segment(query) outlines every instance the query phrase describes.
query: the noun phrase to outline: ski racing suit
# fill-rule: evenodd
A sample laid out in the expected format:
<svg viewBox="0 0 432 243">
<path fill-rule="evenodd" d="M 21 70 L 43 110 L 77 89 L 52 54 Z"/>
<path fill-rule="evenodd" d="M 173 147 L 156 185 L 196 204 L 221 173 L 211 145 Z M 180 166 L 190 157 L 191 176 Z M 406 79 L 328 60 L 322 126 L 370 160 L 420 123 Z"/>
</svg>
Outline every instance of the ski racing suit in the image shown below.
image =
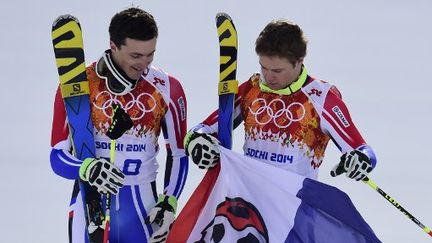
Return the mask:
<svg viewBox="0 0 432 243">
<path fill-rule="evenodd" d="M 245 155 L 253 158 L 316 180 L 318 176 L 318 169 L 322 163 L 327 145 L 330 138 L 343 154 L 357 148 L 370 158 L 373 168 L 376 164 L 376 157 L 373 150 L 364 140 L 354 124 L 337 88 L 329 83 L 314 78 L 308 75 L 304 66 L 298 79 L 288 86 L 284 94 L 269 91 L 261 85 L 260 74 L 256 73 L 247 81 L 241 84 L 235 98 L 234 116 L 234 129 L 243 121 L 245 132 L 245 142 L 243 148 Z M 216 134 L 218 126 L 217 122 L 218 112 L 214 111 L 205 121 L 190 130 L 202 133 Z"/>
<path fill-rule="evenodd" d="M 164 194 L 179 197 L 183 189 L 187 175 L 188 167 L 188 160 L 185 154 L 182 143 L 186 130 L 186 100 L 184 92 L 178 80 L 154 66 L 150 66 L 147 74 L 142 76 L 133 90 L 127 94 L 119 96 L 109 92 L 104 81 L 98 77 L 95 71 L 95 63 L 86 69 L 90 90 L 90 103 L 94 128 L 93 130 L 97 157 L 110 158 L 110 139 L 105 135 L 111 123 L 112 103 L 120 103 L 122 107 L 129 115 L 133 122 L 133 127 L 116 140 L 115 157 L 114 163 L 126 176 L 124 184 L 117 195 L 111 197 L 110 243 L 123 242 L 147 242 L 157 225 L 145 225 L 145 220 L 149 212 L 157 202 L 158 194 L 156 186 L 156 178 L 158 167 L 156 159 L 159 150 L 158 139 L 162 129 L 166 145 L 167 156 L 164 183 Z M 69 129 L 64 104 L 58 89 L 55 100 L 51 143 L 52 149 L 50 158 L 53 171 L 64 178 L 76 180 L 70 204 L 69 221 L 69 241 L 76 243 L 86 242 L 85 229 L 86 225 L 84 215 L 83 204 L 77 181 L 79 177 L 78 171 L 82 162 L 74 157 L 71 153 L 72 146 L 69 137 Z"/>
</svg>

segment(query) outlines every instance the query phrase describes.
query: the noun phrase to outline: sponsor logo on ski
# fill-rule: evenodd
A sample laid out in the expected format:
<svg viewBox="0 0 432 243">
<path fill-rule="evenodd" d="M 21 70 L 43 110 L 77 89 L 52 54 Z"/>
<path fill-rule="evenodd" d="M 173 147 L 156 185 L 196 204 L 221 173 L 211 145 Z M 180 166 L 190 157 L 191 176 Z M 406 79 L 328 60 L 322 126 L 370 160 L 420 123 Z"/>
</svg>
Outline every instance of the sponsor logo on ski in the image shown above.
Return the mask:
<svg viewBox="0 0 432 243">
<path fill-rule="evenodd" d="M 76 92 L 80 92 L 81 90 L 81 85 L 79 84 L 75 84 L 71 87 L 73 87 L 73 91 Z"/>
<path fill-rule="evenodd" d="M 228 92 L 228 83 L 223 83 L 223 86 L 222 91 L 224 92 Z"/>
<path fill-rule="evenodd" d="M 332 110 L 337 116 L 341 122 L 346 128 L 350 126 L 350 124 L 346 118 L 345 117 L 343 113 L 338 106 L 334 106 L 332 109 Z"/>
</svg>

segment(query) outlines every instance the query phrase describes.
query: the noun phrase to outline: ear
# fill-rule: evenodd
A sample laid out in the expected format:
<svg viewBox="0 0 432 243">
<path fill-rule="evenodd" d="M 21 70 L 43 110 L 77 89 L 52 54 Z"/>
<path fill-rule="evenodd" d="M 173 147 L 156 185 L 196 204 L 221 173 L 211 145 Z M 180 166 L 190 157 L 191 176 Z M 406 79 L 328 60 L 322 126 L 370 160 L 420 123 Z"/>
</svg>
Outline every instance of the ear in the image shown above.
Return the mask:
<svg viewBox="0 0 432 243">
<path fill-rule="evenodd" d="M 116 44 L 112 41 L 110 41 L 110 48 L 112 52 L 114 52 L 118 49 L 117 48 Z"/>
<path fill-rule="evenodd" d="M 299 58 L 297 62 L 296 61 L 295 69 L 298 65 L 302 66 L 304 59 L 305 58 Z"/>
</svg>

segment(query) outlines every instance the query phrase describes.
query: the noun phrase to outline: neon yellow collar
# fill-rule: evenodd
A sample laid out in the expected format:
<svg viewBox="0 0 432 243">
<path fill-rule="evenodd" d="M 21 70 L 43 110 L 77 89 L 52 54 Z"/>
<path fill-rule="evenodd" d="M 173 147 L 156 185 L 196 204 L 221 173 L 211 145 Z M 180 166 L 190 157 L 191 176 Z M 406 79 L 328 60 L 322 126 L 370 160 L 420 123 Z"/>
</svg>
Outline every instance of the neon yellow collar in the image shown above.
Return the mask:
<svg viewBox="0 0 432 243">
<path fill-rule="evenodd" d="M 307 76 L 307 72 L 306 68 L 302 65 L 302 70 L 297 80 L 294 81 L 285 88 L 277 90 L 274 90 L 270 88 L 264 83 L 263 83 L 261 78 L 260 77 L 259 86 L 261 91 L 264 92 L 272 93 L 282 95 L 289 95 L 301 89 L 301 88 L 304 84 L 306 82 Z"/>
</svg>

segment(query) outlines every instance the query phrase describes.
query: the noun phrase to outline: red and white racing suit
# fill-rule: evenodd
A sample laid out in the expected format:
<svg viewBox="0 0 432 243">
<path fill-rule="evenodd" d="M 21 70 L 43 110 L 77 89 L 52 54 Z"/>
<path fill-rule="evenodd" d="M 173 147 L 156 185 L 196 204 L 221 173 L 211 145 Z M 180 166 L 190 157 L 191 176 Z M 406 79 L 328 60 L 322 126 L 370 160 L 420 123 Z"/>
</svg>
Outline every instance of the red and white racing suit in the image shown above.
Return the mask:
<svg viewBox="0 0 432 243">
<path fill-rule="evenodd" d="M 187 175 L 188 167 L 188 161 L 185 155 L 182 142 L 186 131 L 186 100 L 184 92 L 178 80 L 154 66 L 149 67 L 148 73 L 142 76 L 134 90 L 122 96 L 111 94 L 107 89 L 105 82 L 96 75 L 93 64 L 87 68 L 87 76 L 89 81 L 92 118 L 94 126 L 94 137 L 97 157 L 110 158 L 110 139 L 105 135 L 111 123 L 112 107 L 113 102 L 121 105 L 131 118 L 133 122 L 133 127 L 116 140 L 115 159 L 114 164 L 125 173 L 125 186 L 121 188 L 118 195 L 112 197 L 111 214 L 110 242 L 147 242 L 154 230 L 151 225 L 146 225 L 144 221 L 149 211 L 155 205 L 158 195 L 155 182 L 158 168 L 156 157 L 159 151 L 158 140 L 161 130 L 165 139 L 167 154 L 166 167 L 164 181 L 164 194 L 179 197 L 183 189 Z M 58 89 L 55 101 L 52 135 L 51 167 L 57 175 L 70 179 L 77 179 L 79 168 L 82 162 L 74 157 L 70 152 L 72 147 L 69 137 L 69 131 L 64 104 Z M 71 242 L 85 242 L 85 221 L 83 213 L 83 205 L 78 186 L 75 186 L 70 205 L 70 212 L 69 229 Z"/>
<path fill-rule="evenodd" d="M 287 95 L 263 91 L 260 87 L 260 74 L 255 74 L 247 81 L 241 84 L 235 100 L 234 117 L 234 129 L 243 121 L 245 132 L 244 154 L 259 160 L 313 179 L 317 179 L 318 169 L 322 163 L 327 145 L 330 138 L 343 154 L 356 148 L 367 154 L 375 167 L 376 161 L 375 155 L 371 147 L 366 144 L 351 118 L 347 108 L 341 97 L 340 93 L 335 86 L 307 75 L 305 67 L 302 71 L 303 80 L 296 80 L 302 83 L 299 89 Z M 217 122 L 218 112 L 214 111 L 205 121 L 190 130 L 206 133 L 217 133 Z"/>
</svg>

